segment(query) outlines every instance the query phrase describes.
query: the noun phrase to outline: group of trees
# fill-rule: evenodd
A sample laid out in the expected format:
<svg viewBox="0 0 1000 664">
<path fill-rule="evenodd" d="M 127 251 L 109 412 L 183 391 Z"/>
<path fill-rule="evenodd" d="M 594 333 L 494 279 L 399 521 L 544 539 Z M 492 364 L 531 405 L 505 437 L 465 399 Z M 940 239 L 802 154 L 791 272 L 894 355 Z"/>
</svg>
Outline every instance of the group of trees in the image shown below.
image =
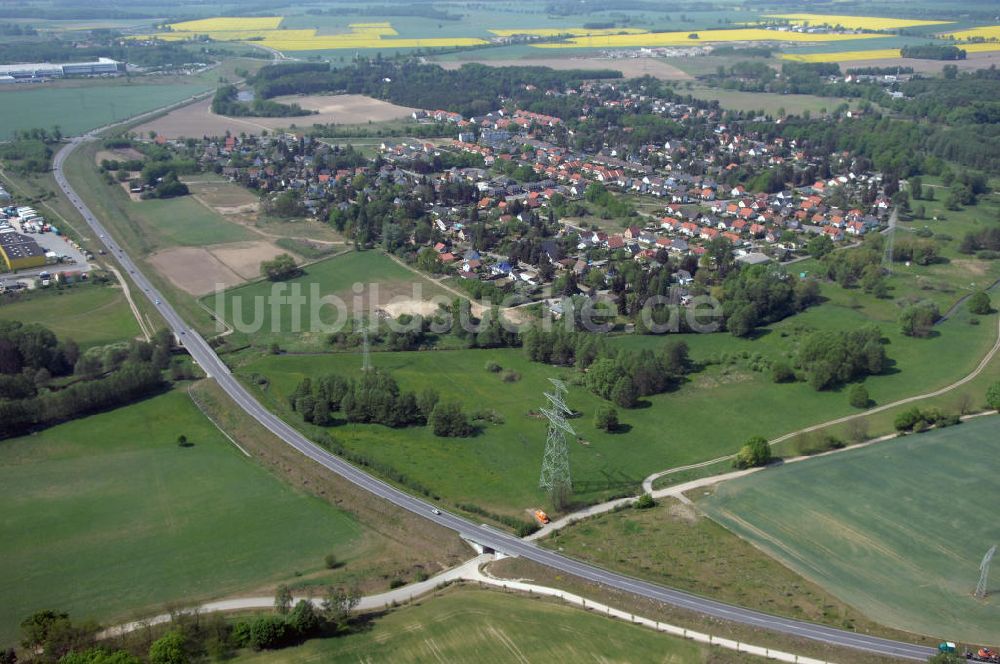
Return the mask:
<svg viewBox="0 0 1000 664">
<path fill-rule="evenodd" d="M 600 183 L 592 182 L 585 188 L 584 199 L 599 208 L 599 217 L 607 219 L 638 216 L 635 210 L 626 197 L 613 195 Z"/>
<path fill-rule="evenodd" d="M 813 279 L 798 279 L 779 266 L 769 265 L 755 265 L 732 271 L 723 284 L 723 311 L 727 328 L 735 337 L 749 337 L 758 326 L 775 322 L 809 307 L 819 302 L 819 284 Z"/>
<path fill-rule="evenodd" d="M 859 286 L 866 292 L 881 298 L 889 297 L 889 288 L 885 278 L 886 274 L 882 267 L 884 248 L 884 237 L 876 232 L 866 236 L 861 246 L 847 251 L 829 252 L 821 255 L 826 278 L 837 283 L 844 288 L 852 288 Z"/>
<path fill-rule="evenodd" d="M 247 102 L 238 99 L 239 92 L 235 85 L 227 84 L 219 87 L 214 95 L 211 108 L 213 113 L 232 117 L 298 117 L 317 114 L 317 111 L 304 109 L 297 104 L 285 104 L 266 99 L 255 98 Z"/>
<path fill-rule="evenodd" d="M 272 281 L 284 281 L 299 276 L 303 271 L 297 266 L 295 260 L 290 254 L 283 253 L 270 260 L 263 261 L 260 266 L 261 275 Z"/>
<path fill-rule="evenodd" d="M 119 181 L 128 181 L 130 172 L 141 171 L 141 183 L 147 187 L 141 196 L 145 199 L 158 198 L 170 198 L 189 194 L 189 187 L 180 180 L 180 176 L 197 173 L 201 168 L 194 159 L 177 159 L 168 149 L 158 146 L 153 147 L 142 145 L 141 147 L 149 153 L 140 159 L 118 160 L 101 160 L 100 168 L 109 183 L 114 183 L 110 173 L 117 172 Z M 134 147 L 130 141 L 108 140 L 105 145 L 109 147 Z"/>
<path fill-rule="evenodd" d="M 907 336 L 922 338 L 930 336 L 934 325 L 942 317 L 936 304 L 929 302 L 920 302 L 908 306 L 901 312 L 899 321 L 901 332 Z"/>
<path fill-rule="evenodd" d="M 991 252 L 984 256 L 993 256 L 996 252 L 1000 252 L 1000 228 L 992 227 L 994 228 L 987 228 L 977 232 L 973 231 L 966 233 L 960 243 L 959 251 L 966 254 L 976 254 L 984 252 Z"/>
<path fill-rule="evenodd" d="M 14 321 L 0 322 L 0 436 L 6 437 L 23 434 L 33 428 L 46 426 L 132 401 L 157 391 L 164 386 L 162 371 L 169 366 L 172 336 L 163 330 L 150 343 L 134 340 L 128 343 L 92 348 L 82 354 L 73 340 L 59 341 L 51 331 L 38 324 L 26 324 Z"/>
<path fill-rule="evenodd" d="M 0 159 L 4 162 L 5 166 L 18 173 L 44 173 L 50 169 L 53 152 L 52 145 L 61 140 L 61 133 L 57 127 L 52 130 L 38 129 L 19 131 L 15 133 L 13 140 L 0 144 Z"/>
<path fill-rule="evenodd" d="M 967 54 L 965 50 L 953 45 L 921 44 L 923 45 L 904 45 L 901 49 L 901 57 L 906 58 L 938 60 L 965 60 Z"/>
<path fill-rule="evenodd" d="M 744 469 L 763 466 L 768 464 L 772 458 L 772 452 L 770 446 L 765 438 L 758 436 L 753 436 L 739 450 L 734 460 L 734 466 L 739 469 Z"/>
<path fill-rule="evenodd" d="M 662 393 L 675 387 L 693 368 L 686 343 L 682 341 L 669 341 L 658 353 L 646 348 L 640 352 L 610 348 L 600 336 L 583 332 L 566 331 L 562 329 L 544 330 L 532 326 L 523 334 L 523 345 L 528 356 L 532 361 L 565 366 L 574 364 L 580 371 L 585 371 L 584 384 L 595 394 L 624 408 L 635 408 L 641 397 Z M 617 414 L 614 419 L 602 417 L 600 426 L 606 429 L 617 426 Z"/>
<path fill-rule="evenodd" d="M 810 385 L 817 390 L 829 389 L 868 375 L 876 375 L 884 372 L 888 361 L 882 341 L 881 331 L 876 326 L 866 326 L 859 329 L 846 331 L 815 331 L 804 339 L 798 352 L 798 364 L 808 371 Z"/>
<path fill-rule="evenodd" d="M 430 425 L 435 435 L 446 437 L 464 437 L 474 434 L 474 427 L 457 402 L 441 400 L 438 392 L 432 388 L 426 388 L 419 393 L 402 391 L 393 377 L 383 370 L 373 369 L 351 379 L 335 374 L 331 374 L 314 380 L 308 377 L 303 379 L 289 397 L 289 404 L 293 411 L 298 412 L 305 421 L 321 426 L 329 426 L 334 423 L 333 414 L 339 411 L 347 422 L 380 424 L 392 427 L 398 427 Z"/>
<path fill-rule="evenodd" d="M 933 427 L 940 428 L 960 423 L 960 416 L 945 414 L 936 409 L 921 409 L 917 407 L 913 407 L 898 414 L 894 420 L 894 426 L 897 431 L 906 432 L 904 431 L 920 432 Z"/>
</svg>

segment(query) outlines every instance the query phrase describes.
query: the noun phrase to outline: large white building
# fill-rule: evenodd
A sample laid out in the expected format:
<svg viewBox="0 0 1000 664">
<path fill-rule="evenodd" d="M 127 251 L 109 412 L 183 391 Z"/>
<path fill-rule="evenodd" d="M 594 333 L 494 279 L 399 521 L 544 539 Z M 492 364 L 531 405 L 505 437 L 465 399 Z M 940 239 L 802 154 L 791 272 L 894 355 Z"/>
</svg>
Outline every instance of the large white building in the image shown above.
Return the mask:
<svg viewBox="0 0 1000 664">
<path fill-rule="evenodd" d="M 124 64 L 109 58 L 100 57 L 97 61 L 55 64 L 51 63 L 32 63 L 5 65 L 0 65 L 0 77 L 6 77 L 16 79 L 51 78 L 69 76 L 86 76 L 114 74 L 124 70 Z"/>
</svg>

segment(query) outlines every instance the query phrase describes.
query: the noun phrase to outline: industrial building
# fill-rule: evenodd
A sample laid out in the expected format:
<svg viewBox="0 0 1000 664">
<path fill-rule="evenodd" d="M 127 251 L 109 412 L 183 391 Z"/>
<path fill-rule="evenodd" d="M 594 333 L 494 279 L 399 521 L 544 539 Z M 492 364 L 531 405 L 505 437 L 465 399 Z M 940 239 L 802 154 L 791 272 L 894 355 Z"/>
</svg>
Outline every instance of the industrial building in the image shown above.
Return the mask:
<svg viewBox="0 0 1000 664">
<path fill-rule="evenodd" d="M 0 229 L 0 254 L 6 271 L 13 271 L 38 267 L 44 267 L 46 263 L 46 252 L 33 238 L 19 233 L 10 227 Z"/>
<path fill-rule="evenodd" d="M 84 76 L 107 75 L 123 72 L 125 68 L 125 64 L 109 58 L 100 57 L 97 61 L 55 64 L 51 63 L 32 63 L 5 65 L 0 65 L 0 78 L 14 81 L 33 79 L 56 78 L 71 76 Z"/>
</svg>

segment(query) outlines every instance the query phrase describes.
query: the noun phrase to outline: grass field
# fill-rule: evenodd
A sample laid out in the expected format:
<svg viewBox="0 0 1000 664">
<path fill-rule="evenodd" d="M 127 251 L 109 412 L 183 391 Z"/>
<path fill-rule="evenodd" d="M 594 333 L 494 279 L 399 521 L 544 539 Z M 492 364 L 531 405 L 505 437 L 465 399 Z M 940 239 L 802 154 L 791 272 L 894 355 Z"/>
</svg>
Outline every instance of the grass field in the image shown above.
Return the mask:
<svg viewBox="0 0 1000 664">
<path fill-rule="evenodd" d="M 53 289 L 29 294 L 15 301 L 4 298 L 0 299 L 0 320 L 14 320 L 41 324 L 51 330 L 61 339 L 73 339 L 83 348 L 127 340 L 141 334 L 138 325 L 120 289 L 94 285 L 82 285 L 59 290 Z"/>
<path fill-rule="evenodd" d="M 210 237 L 256 238 L 251 232 L 239 225 L 226 220 L 220 215 L 191 199 L 174 199 L 163 201 L 132 201 L 121 186 L 107 184 L 95 167 L 95 155 L 101 146 L 95 142 L 83 146 L 73 152 L 64 164 L 64 172 L 89 207 L 122 246 L 133 256 L 143 259 L 154 251 L 171 246 L 168 235 L 196 244 Z M 195 328 L 210 333 L 216 326 L 214 319 L 190 296 L 150 266 L 146 273 L 156 286 Z M 206 228 L 195 227 L 188 218 L 174 218 L 170 213 L 171 203 L 179 213 L 188 209 L 195 218 L 206 221 L 211 224 Z M 136 214 L 147 203 L 153 203 L 153 216 Z"/>
<path fill-rule="evenodd" d="M 106 620 L 149 614 L 169 602 L 188 602 L 266 587 L 277 581 L 292 581 L 296 574 L 322 571 L 324 555 L 334 551 L 345 562 L 366 555 L 365 530 L 354 520 L 317 499 L 291 490 L 241 453 L 198 411 L 185 393 L 177 390 L 140 403 L 58 426 L 38 434 L 0 442 L 0 559 L 4 560 L 0 574 L 0 643 L 8 644 L 16 637 L 18 621 L 34 610 L 49 608 L 67 610 L 74 618 Z M 194 446 L 181 448 L 175 440 L 183 433 Z"/>
<path fill-rule="evenodd" d="M 971 596 L 979 576 L 978 564 L 988 546 L 1000 540 L 995 506 L 1000 502 L 1000 492 L 991 461 L 1000 455 L 1000 440 L 997 436 L 998 418 L 994 416 L 972 420 L 953 428 L 930 432 L 760 473 L 721 485 L 715 494 L 698 502 L 713 518 L 874 619 L 895 627 L 959 641 L 997 645 L 996 617 L 1000 599 L 995 578 L 992 583 L 993 596 L 981 601 Z"/>
<path fill-rule="evenodd" d="M 332 306 L 323 305 L 314 321 L 313 303 L 322 304 L 311 296 L 311 286 L 317 285 L 319 297 L 335 295 L 345 303 L 347 318 L 370 317 L 373 312 L 369 305 L 392 310 L 395 297 L 403 308 L 423 308 L 429 311 L 436 308 L 425 301 L 434 296 L 441 296 L 446 303 L 455 297 L 438 286 L 401 266 L 377 251 L 347 253 L 307 266 L 303 275 L 277 285 L 268 281 L 260 281 L 203 299 L 203 303 L 232 323 L 242 332 L 252 328 L 259 309 L 259 330 L 251 333 L 253 344 L 262 348 L 276 341 L 286 350 L 318 350 L 326 348 L 325 340 L 328 333 L 322 326 L 333 325 L 341 314 Z M 284 294 L 290 294 L 295 287 L 309 300 L 302 308 L 297 322 L 291 306 L 282 306 L 278 312 L 268 303 L 271 292 L 282 295 L 275 288 L 286 288 Z M 364 286 L 362 293 L 357 295 L 352 289 L 356 283 Z M 414 298 L 422 292 L 422 299 Z"/>
<path fill-rule="evenodd" d="M 549 601 L 486 591 L 460 588 L 447 591 L 411 607 L 406 607 L 375 618 L 367 630 L 341 638 L 309 641 L 304 645 L 275 652 L 245 653 L 234 661 L 264 664 L 295 664 L 309 662 L 483 662 L 519 662 L 574 663 L 582 661 L 615 662 L 638 661 L 686 664 L 713 661 L 707 647 Z"/>
<path fill-rule="evenodd" d="M 0 139 L 11 137 L 15 131 L 36 128 L 49 128 L 58 125 L 65 135 L 73 135 L 173 103 L 212 88 L 214 83 L 193 82 L 184 84 L 171 84 L 93 85 L 85 87 L 59 88 L 46 85 L 28 87 L 18 86 L 12 90 L 0 91 L 0 102 L 3 106 L 5 120 L 0 131 Z"/>
<path fill-rule="evenodd" d="M 668 498 L 652 509 L 629 509 L 591 518 L 558 531 L 542 541 L 542 545 L 606 568 L 728 602 L 774 614 L 870 632 L 875 626 L 858 612 L 831 595 L 828 591 L 805 579 L 688 506 Z"/>
<path fill-rule="evenodd" d="M 172 246 L 198 246 L 243 241 L 258 238 L 254 234 L 237 224 L 230 222 L 214 211 L 189 196 L 170 199 L 158 199 L 127 203 L 127 214 L 139 224 L 143 235 L 148 238 L 155 238 L 157 248 Z"/>
<path fill-rule="evenodd" d="M 824 109 L 831 112 L 843 103 L 850 103 L 850 100 L 839 98 L 800 94 L 794 95 L 784 95 L 773 93 L 762 93 L 714 88 L 693 87 L 692 89 L 683 91 L 699 99 L 717 100 L 722 108 L 749 111 L 759 110 L 771 115 L 777 115 L 782 108 L 786 114 L 799 115 L 806 111 L 816 115 Z"/>
<path fill-rule="evenodd" d="M 583 414 L 573 422 L 583 442 L 569 445 L 575 490 L 579 501 L 590 502 L 623 492 L 634 492 L 643 478 L 651 472 L 732 453 L 748 435 L 759 434 L 770 438 L 853 411 L 844 390 L 817 392 L 804 383 L 774 384 L 766 373 L 753 372 L 746 363 L 757 353 L 772 360 L 786 357 L 809 329 L 851 329 L 872 320 L 847 303 L 830 303 L 773 326 L 756 340 L 738 340 L 726 334 L 684 336 L 695 360 L 704 361 L 725 352 L 730 359 L 695 375 L 677 391 L 647 398 L 648 407 L 619 412 L 622 421 L 630 427 L 629 433 L 607 434 L 595 430 L 591 420 L 601 402 L 583 387 L 571 387 L 569 405 Z M 394 466 L 453 502 L 470 502 L 522 517 L 526 508 L 548 501 L 536 486 L 545 435 L 544 423 L 527 413 L 543 403 L 548 377 L 573 378 L 575 371 L 528 362 L 520 349 L 391 353 L 374 353 L 373 364 L 392 372 L 404 389 L 419 390 L 431 385 L 446 398 L 458 399 L 470 410 L 493 408 L 503 416 L 505 424 L 489 427 L 475 439 L 457 440 L 436 438 L 423 427 L 397 430 L 365 425 L 346 425 L 332 428 L 329 433 L 346 446 Z M 884 403 L 949 383 L 972 370 L 996 338 L 995 318 L 974 327 L 964 312 L 940 326 L 941 335 L 919 341 L 900 336 L 893 318 L 882 325 L 894 366 L 886 375 L 867 378 L 865 384 L 876 403 Z M 358 373 L 362 360 L 355 352 L 318 355 L 261 356 L 237 368 L 243 376 L 260 372 L 272 381 L 263 398 L 295 424 L 302 421 L 287 410 L 286 397 L 303 377 L 333 372 L 348 376 Z M 612 342 L 629 348 L 658 348 L 667 340 L 662 337 L 628 336 Z M 483 369 L 489 360 L 520 374 L 521 380 L 510 384 Z"/>
</svg>

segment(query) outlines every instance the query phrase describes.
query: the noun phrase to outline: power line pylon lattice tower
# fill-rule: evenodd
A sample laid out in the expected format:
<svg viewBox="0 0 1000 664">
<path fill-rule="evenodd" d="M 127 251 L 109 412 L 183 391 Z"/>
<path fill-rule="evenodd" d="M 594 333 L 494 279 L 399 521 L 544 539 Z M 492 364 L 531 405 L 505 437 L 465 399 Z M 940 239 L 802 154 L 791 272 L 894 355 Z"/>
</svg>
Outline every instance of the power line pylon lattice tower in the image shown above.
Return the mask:
<svg viewBox="0 0 1000 664">
<path fill-rule="evenodd" d="M 363 348 L 362 371 L 368 372 L 372 369 L 370 357 L 370 348 L 367 323 L 362 323 L 362 342 Z"/>
<path fill-rule="evenodd" d="M 561 381 L 550 379 L 555 388 L 554 392 L 544 394 L 552 406 L 539 408 L 549 421 L 546 443 L 543 458 L 539 486 L 548 491 L 567 490 L 571 488 L 572 484 L 566 435 L 576 436 L 575 431 L 565 418 L 573 412 L 565 405 L 566 385 Z"/>
<path fill-rule="evenodd" d="M 894 208 L 890 215 L 888 227 L 885 233 L 885 248 L 883 258 L 883 268 L 888 274 L 892 274 L 893 270 L 894 250 L 894 242 L 896 231 L 897 212 Z"/>
<path fill-rule="evenodd" d="M 980 565 L 980 577 L 974 595 L 979 598 L 985 598 L 987 595 L 987 588 L 990 565 L 998 546 L 993 545 L 986 553 Z"/>
</svg>

